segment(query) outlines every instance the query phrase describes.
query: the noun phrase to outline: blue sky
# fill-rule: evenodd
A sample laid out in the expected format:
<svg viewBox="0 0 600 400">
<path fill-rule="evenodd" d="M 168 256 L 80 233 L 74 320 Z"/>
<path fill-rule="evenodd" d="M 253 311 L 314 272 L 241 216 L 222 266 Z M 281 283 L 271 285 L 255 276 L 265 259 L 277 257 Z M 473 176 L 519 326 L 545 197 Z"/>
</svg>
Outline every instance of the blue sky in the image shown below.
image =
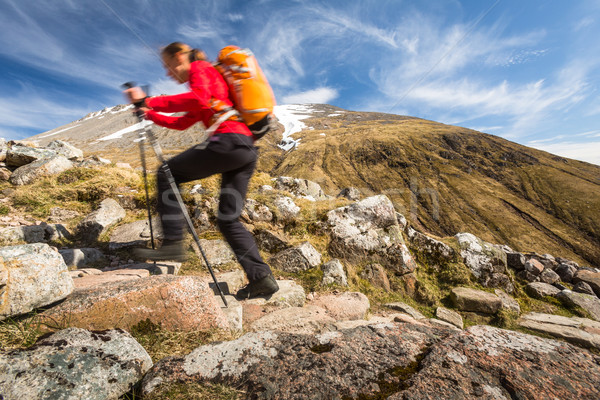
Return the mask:
<svg viewBox="0 0 600 400">
<path fill-rule="evenodd" d="M 385 112 L 409 115 L 480 130 L 529 146 L 600 164 L 600 0 L 550 1 L 545 0 L 413 1 L 360 0 L 304 1 L 282 0 L 233 1 L 225 0 L 127 0 L 0 0 L 0 137 L 15 139 L 31 136 L 81 118 L 84 114 L 123 102 L 118 85 L 131 79 L 151 85 L 154 93 L 176 93 L 183 89 L 167 80 L 157 54 L 160 47 L 176 39 L 204 49 L 213 60 L 220 48 L 230 43 L 253 49 L 272 85 L 279 103 L 327 103 L 351 110 Z"/>
</svg>

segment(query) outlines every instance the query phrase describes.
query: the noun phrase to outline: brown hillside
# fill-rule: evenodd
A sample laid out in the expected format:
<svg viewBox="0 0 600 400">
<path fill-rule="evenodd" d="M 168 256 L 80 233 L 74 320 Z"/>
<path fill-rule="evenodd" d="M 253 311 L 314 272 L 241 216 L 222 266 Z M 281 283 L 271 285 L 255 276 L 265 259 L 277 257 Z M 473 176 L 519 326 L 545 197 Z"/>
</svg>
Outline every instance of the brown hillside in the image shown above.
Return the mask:
<svg viewBox="0 0 600 400">
<path fill-rule="evenodd" d="M 305 130 L 295 135 L 302 143 L 283 157 L 279 152 L 263 150 L 260 168 L 274 176 L 284 175 L 309 179 L 320 183 L 325 190 L 334 195 L 342 187 L 355 186 L 365 194 L 386 192 L 394 201 L 398 210 L 423 229 L 440 236 L 450 236 L 462 231 L 471 232 L 491 242 L 507 244 L 516 250 L 546 252 L 559 256 L 575 258 L 586 264 L 600 266 L 600 166 L 566 159 L 516 144 L 498 137 L 462 128 L 420 119 L 381 114 L 347 112 L 343 117 L 310 119 L 303 121 L 315 130 Z"/>
</svg>

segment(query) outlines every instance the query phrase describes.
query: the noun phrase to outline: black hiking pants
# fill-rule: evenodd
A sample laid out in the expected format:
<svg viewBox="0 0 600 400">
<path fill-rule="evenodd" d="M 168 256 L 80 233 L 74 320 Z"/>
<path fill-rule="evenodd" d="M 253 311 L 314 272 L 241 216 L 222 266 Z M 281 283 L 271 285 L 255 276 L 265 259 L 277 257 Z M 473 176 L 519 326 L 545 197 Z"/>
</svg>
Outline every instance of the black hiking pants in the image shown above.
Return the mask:
<svg viewBox="0 0 600 400">
<path fill-rule="evenodd" d="M 269 266 L 262 260 L 253 237 L 238 220 L 244 205 L 249 182 L 256 166 L 258 149 L 254 146 L 252 138 L 237 133 L 224 133 L 213 136 L 207 147 L 202 149 L 198 146 L 190 148 L 167 161 L 169 167 L 177 184 L 205 178 L 218 173 L 222 173 L 222 179 L 218 213 L 218 226 L 250 281 L 261 279 L 271 273 Z M 172 191 L 164 171 L 160 167 L 157 173 L 158 202 L 157 207 L 161 216 L 164 238 L 168 240 L 181 240 L 185 232 L 185 221 L 178 203 Z"/>
</svg>

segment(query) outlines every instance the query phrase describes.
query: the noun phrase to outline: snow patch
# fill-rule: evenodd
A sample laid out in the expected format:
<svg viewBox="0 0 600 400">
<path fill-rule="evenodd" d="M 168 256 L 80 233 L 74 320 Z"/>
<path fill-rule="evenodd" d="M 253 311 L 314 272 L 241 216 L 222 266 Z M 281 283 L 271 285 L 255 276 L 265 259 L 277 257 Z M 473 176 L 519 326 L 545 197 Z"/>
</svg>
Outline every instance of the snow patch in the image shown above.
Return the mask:
<svg viewBox="0 0 600 400">
<path fill-rule="evenodd" d="M 118 139 L 122 138 L 123 135 L 140 130 L 142 130 L 147 126 L 154 124 L 152 121 L 144 120 L 133 125 L 129 127 L 122 129 L 107 136 L 98 139 L 98 141 L 102 141 Z"/>
<path fill-rule="evenodd" d="M 82 124 L 78 124 L 76 125 L 62 129 L 40 137 L 41 138 L 49 137 L 60 133 L 71 129 L 81 125 Z"/>
<path fill-rule="evenodd" d="M 301 121 L 304 119 L 310 118 L 315 111 L 310 105 L 281 105 L 274 107 L 274 113 L 279 121 L 286 128 L 283 134 L 283 138 L 278 147 L 286 151 L 298 146 L 300 139 L 294 139 L 292 135 L 301 131 L 308 127 Z"/>
</svg>

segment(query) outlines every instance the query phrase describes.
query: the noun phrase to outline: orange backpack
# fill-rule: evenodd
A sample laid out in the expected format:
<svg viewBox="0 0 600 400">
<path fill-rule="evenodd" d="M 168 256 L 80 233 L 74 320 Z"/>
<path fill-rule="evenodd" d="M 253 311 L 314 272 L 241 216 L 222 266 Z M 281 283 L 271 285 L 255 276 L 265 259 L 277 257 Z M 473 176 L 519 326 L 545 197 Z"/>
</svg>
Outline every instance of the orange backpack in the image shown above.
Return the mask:
<svg viewBox="0 0 600 400">
<path fill-rule="evenodd" d="M 219 52 L 215 67 L 224 78 L 229 88 L 231 99 L 242 120 L 246 123 L 256 139 L 260 138 L 270 130 L 275 122 L 272 112 L 276 102 L 273 92 L 254 55 L 249 49 L 242 49 L 236 46 L 227 46 Z"/>
</svg>

